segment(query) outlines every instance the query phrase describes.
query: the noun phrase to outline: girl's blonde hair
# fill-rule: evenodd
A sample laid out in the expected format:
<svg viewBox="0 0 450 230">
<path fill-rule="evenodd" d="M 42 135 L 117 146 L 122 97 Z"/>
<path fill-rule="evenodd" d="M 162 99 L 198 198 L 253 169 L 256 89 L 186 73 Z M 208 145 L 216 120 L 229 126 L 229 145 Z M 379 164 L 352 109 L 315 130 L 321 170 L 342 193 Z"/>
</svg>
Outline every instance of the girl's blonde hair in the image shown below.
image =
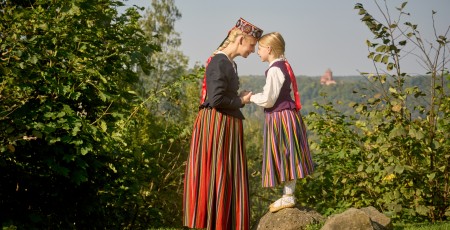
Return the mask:
<svg viewBox="0 0 450 230">
<path fill-rule="evenodd" d="M 283 38 L 280 33 L 276 32 L 272 32 L 264 35 L 260 38 L 259 43 L 259 44 L 263 46 L 267 46 L 271 47 L 273 53 L 275 58 L 284 58 L 285 50 L 285 42 Z"/>
</svg>

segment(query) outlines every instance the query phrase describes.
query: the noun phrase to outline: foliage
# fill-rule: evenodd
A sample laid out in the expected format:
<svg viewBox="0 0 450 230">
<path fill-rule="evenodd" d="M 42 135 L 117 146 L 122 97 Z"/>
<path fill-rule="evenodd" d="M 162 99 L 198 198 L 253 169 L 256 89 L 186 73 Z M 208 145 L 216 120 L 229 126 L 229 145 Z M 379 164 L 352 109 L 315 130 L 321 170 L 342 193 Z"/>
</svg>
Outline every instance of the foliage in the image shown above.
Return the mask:
<svg viewBox="0 0 450 230">
<path fill-rule="evenodd" d="M 439 222 L 433 223 L 423 222 L 425 223 L 406 224 L 394 224 L 394 230 L 445 230 L 449 228 L 450 227 L 450 223 L 448 222 Z"/>
<path fill-rule="evenodd" d="M 377 92 L 371 89 L 371 82 L 366 78 L 359 76 L 335 76 L 336 85 L 321 85 L 319 77 L 313 77 L 297 76 L 298 88 L 301 95 L 302 104 L 302 108 L 301 112 L 304 117 L 313 112 L 321 116 L 327 116 L 326 119 L 334 122 L 334 117 L 347 116 L 351 116 L 355 112 L 348 108 L 348 104 L 353 102 L 363 102 L 366 98 L 375 96 Z M 281 191 L 281 186 L 272 189 L 261 187 L 261 180 L 262 148 L 261 144 L 263 137 L 261 131 L 263 127 L 264 117 L 264 113 L 262 109 L 254 104 L 248 104 L 242 109 L 246 118 L 244 125 L 250 184 L 252 211 L 252 223 L 254 223 L 266 213 L 268 205 L 278 198 Z M 329 201 L 337 198 L 333 196 L 326 200 L 320 199 L 320 201 L 306 197 L 300 196 L 298 201 L 303 205 L 320 207 L 327 214 L 341 209 L 345 209 L 345 206 L 339 209 L 337 205 L 330 205 Z M 254 92 L 261 90 L 265 82 L 264 76 L 240 76 L 241 89 L 250 89 Z M 405 80 L 405 85 L 409 87 L 416 85 L 422 91 L 427 92 L 429 85 L 430 77 L 426 76 L 414 76 Z M 318 141 L 320 136 L 327 137 L 328 132 L 312 132 L 309 129 L 309 141 L 313 144 Z M 306 189 L 304 184 L 311 183 L 314 187 L 314 180 L 306 179 L 308 180 L 300 180 L 297 187 L 300 194 Z M 343 127 L 337 129 L 337 131 L 348 130 L 348 125 L 342 124 Z M 324 111 L 331 108 L 335 110 L 327 115 Z M 323 165 L 319 165 L 319 171 L 329 166 Z M 342 186 L 337 181 L 333 186 L 337 187 Z M 409 106 L 415 106 L 419 103 L 413 102 Z M 335 144 L 332 139 L 329 139 L 330 144 Z M 364 92 L 364 97 L 361 97 L 360 92 Z M 326 212 L 326 206 L 331 208 Z M 326 108 L 320 108 L 319 104 Z M 342 159 L 335 159 L 341 162 Z"/>
<path fill-rule="evenodd" d="M 143 72 L 138 68 L 140 79 L 136 86 L 140 100 L 140 104 L 133 112 L 133 118 L 130 123 L 129 132 L 125 134 L 132 157 L 132 161 L 126 163 L 134 166 L 125 170 L 132 169 L 135 176 L 124 182 L 124 185 L 132 189 L 120 203 L 131 214 L 134 221 L 126 227 L 130 229 L 167 226 L 174 226 L 181 227 L 182 198 L 184 182 L 183 178 L 189 145 L 191 128 L 195 111 L 194 105 L 198 103 L 198 97 L 194 99 L 194 95 L 198 95 L 198 74 L 186 74 L 187 58 L 178 49 L 180 42 L 179 36 L 174 29 L 174 22 L 181 16 L 173 1 L 169 0 L 158 1 L 154 0 L 139 24 L 143 30 L 147 40 L 154 44 L 158 44 L 160 49 L 146 57 L 153 67 L 150 72 Z"/>
<path fill-rule="evenodd" d="M 126 190 L 122 190 L 116 205 L 125 208 L 124 213 L 130 215 L 127 219 L 134 220 L 127 225 L 127 229 L 170 226 L 175 227 L 181 227 L 182 196 L 184 183 L 183 178 L 190 141 L 191 128 L 195 112 L 192 101 L 198 102 L 198 79 L 202 70 L 199 70 L 199 75 L 191 74 L 180 78 L 170 87 L 165 92 L 176 90 L 185 91 L 185 98 L 181 98 L 176 102 L 180 103 L 178 118 L 174 116 L 170 119 L 153 113 L 143 105 L 144 101 L 137 107 L 132 121 L 129 126 L 129 132 L 124 134 L 130 149 L 130 157 L 122 160 L 123 164 L 128 166 L 123 169 L 122 175 L 133 174 L 123 178 L 123 185 Z M 184 116 L 185 122 L 176 122 Z"/>
<path fill-rule="evenodd" d="M 173 0 L 152 0 L 151 8 L 147 9 L 144 18 L 140 23 L 146 35 L 147 39 L 161 46 L 161 51 L 148 57 L 150 62 L 154 68 L 150 73 L 142 73 L 140 77 L 139 90 L 141 96 L 148 99 L 151 98 L 145 105 L 154 113 L 164 114 L 165 117 L 172 118 L 177 117 L 179 103 L 176 103 L 182 92 L 172 91 L 168 89 L 177 88 L 172 86 L 176 82 L 180 82 L 180 76 L 185 75 L 188 59 L 182 52 L 178 50 L 181 40 L 174 27 L 175 21 L 181 18 L 181 14 L 176 7 Z M 181 118 L 178 122 L 184 122 Z"/>
<path fill-rule="evenodd" d="M 341 211 L 349 207 L 361 207 L 371 205 L 393 218 L 408 221 L 419 221 L 426 220 L 433 221 L 448 219 L 449 195 L 449 154 L 450 150 L 449 135 L 449 96 L 448 87 L 444 83 L 448 73 L 446 66 L 449 55 L 445 52 L 448 47 L 447 34 L 436 36 L 436 42 L 429 44 L 430 50 L 423 41 L 418 30 L 418 26 L 406 21 L 402 27 L 400 23 L 403 16 L 408 15 L 404 10 L 405 2 L 397 9 L 399 13 L 397 20 L 393 20 L 388 10 L 382 12 L 385 22 L 380 22 L 365 10 L 362 4 L 355 5 L 364 22 L 374 35 L 376 41 L 381 42 L 366 41 L 369 48 L 369 57 L 377 68 L 375 73 L 363 73 L 371 83 L 374 94 L 364 94 L 364 90 L 358 90 L 365 101 L 350 103 L 346 113 L 337 109 L 334 103 L 315 104 L 323 113 L 311 112 L 307 118 L 308 127 L 320 140 L 311 144 L 319 167 L 305 190 L 300 196 L 308 203 L 316 206 L 322 213 L 329 214 Z M 430 79 L 430 89 L 424 92 L 416 85 L 409 87 L 404 83 L 410 76 L 400 70 L 401 57 L 412 53 L 407 45 L 417 47 L 417 55 L 424 64 Z"/>
<path fill-rule="evenodd" d="M 123 122 L 129 117 L 131 110 L 136 104 L 132 86 L 138 79 L 132 67 L 138 65 L 147 73 L 150 68 L 146 58 L 156 47 L 148 43 L 138 24 L 139 14 L 133 9 L 119 16 L 116 9 L 123 3 L 108 0 L 88 1 L 83 0 L 55 1 L 37 0 L 18 2 L 6 1 L 1 6 L 0 43 L 1 56 L 0 65 L 1 78 L 0 91 L 0 129 L 1 205 L 0 223 L 28 229 L 52 227 L 65 229 L 84 228 L 104 228 L 108 226 L 115 226 L 127 217 L 118 215 L 122 208 L 114 205 L 117 190 L 126 190 L 120 187 L 121 180 L 132 172 L 126 172 L 126 142 L 122 135 L 126 127 Z"/>
<path fill-rule="evenodd" d="M 204 72 L 204 67 L 195 67 L 190 73 L 186 72 L 187 59 L 178 49 L 181 41 L 174 29 L 174 22 L 181 17 L 172 0 L 153 1 L 143 18 L 135 8 L 127 9 L 123 15 L 118 15 L 116 8 L 124 4 L 111 0 L 52 0 L 14 1 L 0 0 L 0 163 L 0 224 L 6 228 L 40 229 L 44 228 L 81 229 L 111 228 L 130 229 L 156 228 L 166 226 L 181 227 L 181 205 L 184 169 L 189 147 L 190 135 L 198 104 L 200 81 Z M 420 36 L 417 25 L 407 22 L 401 29 L 400 16 L 406 16 L 405 3 L 400 6 L 398 21 L 392 20 L 388 12 L 383 13 L 386 22 L 381 23 L 368 13 L 361 4 L 356 4 L 363 21 L 375 36 L 375 41 L 368 41 L 369 55 L 377 71 L 371 74 L 361 73 L 367 78 L 337 78 L 338 87 L 320 85 L 315 78 L 298 77 L 303 106 L 302 112 L 308 125 L 311 145 L 318 167 L 314 175 L 299 182 L 297 196 L 301 205 L 311 206 L 326 215 L 351 207 L 375 206 L 398 221 L 448 220 L 450 101 L 448 86 L 447 32 L 427 45 Z M 252 205 L 252 224 L 267 211 L 267 207 L 280 193 L 279 188 L 272 189 L 262 188 L 260 175 L 263 111 L 254 105 L 246 105 L 243 110 L 247 118 L 244 122 Z M 401 55 L 412 54 L 410 45 L 414 46 L 428 71 L 427 76 L 412 77 L 400 70 Z M 255 91 L 264 85 L 264 78 L 241 77 L 241 87 Z"/>
</svg>

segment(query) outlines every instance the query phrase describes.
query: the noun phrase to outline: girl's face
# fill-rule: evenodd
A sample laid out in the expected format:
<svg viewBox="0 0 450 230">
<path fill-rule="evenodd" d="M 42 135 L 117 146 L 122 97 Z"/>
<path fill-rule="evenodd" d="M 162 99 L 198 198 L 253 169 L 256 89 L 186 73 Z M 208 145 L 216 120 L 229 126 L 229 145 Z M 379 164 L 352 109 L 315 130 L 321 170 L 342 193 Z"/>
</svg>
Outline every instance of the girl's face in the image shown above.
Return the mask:
<svg viewBox="0 0 450 230">
<path fill-rule="evenodd" d="M 268 46 L 263 45 L 260 43 L 259 42 L 258 48 L 258 52 L 257 52 L 262 62 L 267 62 L 269 61 L 269 57 L 271 48 Z"/>
</svg>

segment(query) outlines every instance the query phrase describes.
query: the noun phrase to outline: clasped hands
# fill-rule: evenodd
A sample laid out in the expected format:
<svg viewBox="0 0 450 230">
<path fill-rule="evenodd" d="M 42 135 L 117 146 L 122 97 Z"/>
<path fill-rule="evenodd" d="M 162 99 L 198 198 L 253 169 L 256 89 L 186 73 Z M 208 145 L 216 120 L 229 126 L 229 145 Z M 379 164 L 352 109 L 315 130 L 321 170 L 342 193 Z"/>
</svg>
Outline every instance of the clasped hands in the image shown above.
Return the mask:
<svg viewBox="0 0 450 230">
<path fill-rule="evenodd" d="M 252 92 L 247 90 L 244 90 L 240 92 L 239 96 L 241 100 L 241 103 L 244 104 L 248 104 L 250 103 L 250 99 L 252 95 Z"/>
</svg>

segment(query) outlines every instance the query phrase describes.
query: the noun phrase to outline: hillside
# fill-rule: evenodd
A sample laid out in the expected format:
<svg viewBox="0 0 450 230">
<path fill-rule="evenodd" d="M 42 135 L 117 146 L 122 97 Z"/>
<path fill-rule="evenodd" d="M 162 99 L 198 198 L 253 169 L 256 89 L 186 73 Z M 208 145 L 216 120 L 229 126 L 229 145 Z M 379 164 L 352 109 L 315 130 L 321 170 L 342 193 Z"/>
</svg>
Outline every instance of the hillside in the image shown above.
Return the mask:
<svg viewBox="0 0 450 230">
<path fill-rule="evenodd" d="M 298 89 L 301 96 L 302 108 L 302 114 L 305 115 L 316 110 L 314 107 L 314 102 L 320 103 L 333 102 L 341 111 L 345 113 L 347 107 L 350 102 L 359 102 L 378 93 L 381 89 L 376 85 L 371 83 L 366 77 L 360 76 L 335 76 L 336 85 L 320 85 L 320 77 L 315 77 L 299 76 L 297 80 Z M 261 92 L 265 82 L 265 76 L 245 76 L 240 77 L 241 89 L 247 89 L 251 90 L 255 93 Z M 430 78 L 427 76 L 414 76 L 405 82 L 405 87 L 418 86 L 426 95 L 430 90 Z M 243 113 L 247 114 L 256 113 L 251 116 L 257 115 L 263 110 L 252 104 L 246 106 Z M 413 99 L 411 101 L 411 105 L 419 103 Z"/>
</svg>

